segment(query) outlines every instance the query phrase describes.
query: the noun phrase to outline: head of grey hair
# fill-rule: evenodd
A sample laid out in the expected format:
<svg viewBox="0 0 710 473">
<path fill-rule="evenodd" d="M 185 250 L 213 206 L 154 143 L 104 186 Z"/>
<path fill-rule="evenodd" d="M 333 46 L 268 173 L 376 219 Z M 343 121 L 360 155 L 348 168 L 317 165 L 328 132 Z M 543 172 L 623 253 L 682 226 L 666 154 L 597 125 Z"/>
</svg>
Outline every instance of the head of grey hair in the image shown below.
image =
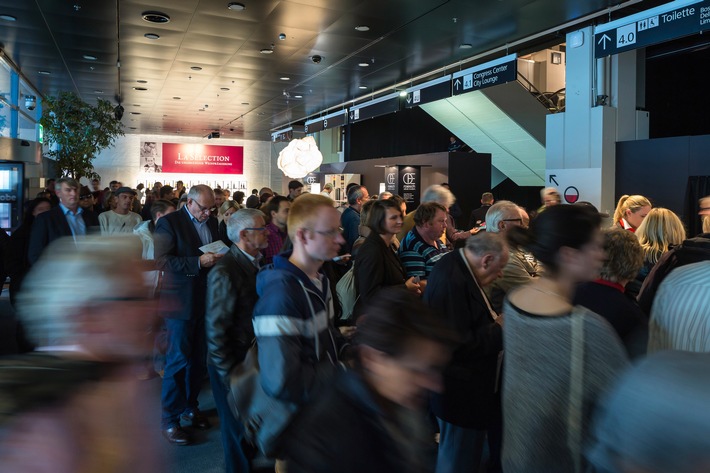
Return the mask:
<svg viewBox="0 0 710 473">
<path fill-rule="evenodd" d="M 505 219 L 520 218 L 520 212 L 519 208 L 515 203 L 505 200 L 497 202 L 491 206 L 486 214 L 486 232 L 496 233 L 500 232 L 499 223 Z"/>
<path fill-rule="evenodd" d="M 242 231 L 246 229 L 255 227 L 258 217 L 264 218 L 265 217 L 264 213 L 256 209 L 240 209 L 230 217 L 227 223 L 227 235 L 230 240 L 235 243 L 239 243 L 241 230 Z"/>
<path fill-rule="evenodd" d="M 507 251 L 508 247 L 504 239 L 501 235 L 487 232 L 481 232 L 466 239 L 466 250 L 477 256 L 483 256 L 487 254 L 493 254 L 497 258 Z"/>
<path fill-rule="evenodd" d="M 440 185 L 433 185 L 425 189 L 422 194 L 420 202 L 422 203 L 433 202 L 439 203 L 448 209 L 455 203 L 455 197 L 451 191 L 445 187 Z"/>
</svg>

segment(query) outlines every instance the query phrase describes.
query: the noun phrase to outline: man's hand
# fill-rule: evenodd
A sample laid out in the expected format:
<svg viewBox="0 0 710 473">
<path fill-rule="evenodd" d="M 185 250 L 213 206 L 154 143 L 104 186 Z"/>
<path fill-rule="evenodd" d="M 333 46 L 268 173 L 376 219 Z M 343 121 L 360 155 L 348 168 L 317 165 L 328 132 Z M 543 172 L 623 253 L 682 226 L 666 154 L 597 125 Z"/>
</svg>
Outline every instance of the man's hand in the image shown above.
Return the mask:
<svg viewBox="0 0 710 473">
<path fill-rule="evenodd" d="M 209 252 L 200 256 L 199 260 L 201 268 L 208 268 L 214 266 L 225 254 L 218 254 Z"/>
</svg>

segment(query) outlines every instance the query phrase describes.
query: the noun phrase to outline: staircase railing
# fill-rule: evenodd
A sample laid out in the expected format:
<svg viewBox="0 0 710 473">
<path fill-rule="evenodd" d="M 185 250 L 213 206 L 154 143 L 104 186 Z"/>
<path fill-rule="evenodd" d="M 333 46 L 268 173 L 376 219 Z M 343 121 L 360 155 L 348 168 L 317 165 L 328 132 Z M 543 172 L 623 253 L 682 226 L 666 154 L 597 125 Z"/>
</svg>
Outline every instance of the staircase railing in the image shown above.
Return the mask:
<svg viewBox="0 0 710 473">
<path fill-rule="evenodd" d="M 565 108 L 565 88 L 559 90 L 553 93 L 539 91 L 523 74 L 518 71 L 517 76 L 518 82 L 524 87 L 544 106 L 552 113 L 556 113 L 563 112 Z"/>
</svg>

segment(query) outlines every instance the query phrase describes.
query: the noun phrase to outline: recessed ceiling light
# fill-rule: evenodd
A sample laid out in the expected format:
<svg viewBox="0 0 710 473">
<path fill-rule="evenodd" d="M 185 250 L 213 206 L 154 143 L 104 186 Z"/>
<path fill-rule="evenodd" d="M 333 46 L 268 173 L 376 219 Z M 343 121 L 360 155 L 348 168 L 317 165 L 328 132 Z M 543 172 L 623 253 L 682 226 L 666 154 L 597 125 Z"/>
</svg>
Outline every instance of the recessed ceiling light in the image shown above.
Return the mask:
<svg viewBox="0 0 710 473">
<path fill-rule="evenodd" d="M 90 61 L 96 61 L 97 59 L 97 57 L 92 55 L 85 54 L 84 56 L 83 54 L 83 58 Z"/>
<path fill-rule="evenodd" d="M 472 44 L 468 43 L 463 43 L 458 47 L 461 49 L 469 49 L 473 48 Z"/>
<path fill-rule="evenodd" d="M 137 80 L 137 83 L 146 84 L 147 82 L 147 80 Z"/>
<path fill-rule="evenodd" d="M 174 96 L 173 99 L 175 100 L 179 100 L 182 98 L 178 96 Z"/>
<path fill-rule="evenodd" d="M 144 87 L 133 87 L 134 90 L 139 91 L 147 91 L 148 89 Z"/>
<path fill-rule="evenodd" d="M 192 65 L 191 70 L 196 71 L 201 71 L 202 69 L 202 67 L 197 66 L 193 66 Z"/>
<path fill-rule="evenodd" d="M 0 14 L 0 19 L 2 20 L 9 21 L 13 22 L 18 20 L 17 19 L 15 16 L 7 14 Z"/>
<path fill-rule="evenodd" d="M 138 129 L 135 127 L 129 127 L 129 129 L 134 130 Z"/>
<path fill-rule="evenodd" d="M 302 99 L 304 97 L 301 95 L 294 95 L 294 98 L 298 99 Z"/>
<path fill-rule="evenodd" d="M 359 89 L 360 89 L 364 90 L 368 88 L 369 87 L 365 86 L 361 85 L 360 87 L 359 85 Z"/>
<path fill-rule="evenodd" d="M 148 39 L 155 40 L 159 39 L 161 37 L 157 34 L 153 33 L 147 33 L 143 35 L 145 36 L 144 37 Z"/>
<path fill-rule="evenodd" d="M 280 77 L 280 80 L 285 81 L 291 80 L 290 79 L 290 78 L 285 76 L 284 77 Z"/>
<path fill-rule="evenodd" d="M 52 73 L 50 72 L 45 70 L 42 70 L 38 71 L 38 74 L 45 75 L 49 75 Z"/>
<path fill-rule="evenodd" d="M 138 112 L 129 112 L 133 115 L 139 115 L 142 113 Z"/>
<path fill-rule="evenodd" d="M 369 67 L 370 64 L 365 62 L 360 62 L 362 63 L 358 63 L 358 66 L 363 67 Z"/>
<path fill-rule="evenodd" d="M 260 52 L 262 54 L 272 54 L 274 52 L 273 49 L 267 48 L 263 48 L 265 49 L 261 49 Z"/>
<path fill-rule="evenodd" d="M 403 90 L 399 92 L 399 96 L 401 97 L 405 97 L 407 96 L 407 92 Z"/>
<path fill-rule="evenodd" d="M 199 110 L 198 108 L 198 111 L 203 112 L 206 110 L 204 108 L 200 108 Z"/>
<path fill-rule="evenodd" d="M 225 91 L 229 91 L 230 89 L 226 87 L 221 87 L 220 90 Z"/>
<path fill-rule="evenodd" d="M 236 2 L 230 2 L 227 6 L 228 9 L 235 11 L 242 11 L 246 9 L 246 7 L 244 4 Z"/>
<path fill-rule="evenodd" d="M 164 24 L 170 22 L 170 17 L 166 14 L 161 12 L 153 11 L 146 11 L 141 14 L 143 20 L 153 23 Z"/>
<path fill-rule="evenodd" d="M 97 94 L 102 94 L 104 93 L 103 90 L 98 90 L 98 89 L 93 92 Z"/>
<path fill-rule="evenodd" d="M 138 104 L 132 104 L 132 106 L 136 107 L 140 107 L 142 105 Z"/>
<path fill-rule="evenodd" d="M 249 105 L 249 102 L 242 102 L 241 105 Z"/>
<path fill-rule="evenodd" d="M 370 30 L 369 26 L 364 25 L 360 25 L 355 27 L 356 30 L 361 32 L 365 32 Z"/>
</svg>

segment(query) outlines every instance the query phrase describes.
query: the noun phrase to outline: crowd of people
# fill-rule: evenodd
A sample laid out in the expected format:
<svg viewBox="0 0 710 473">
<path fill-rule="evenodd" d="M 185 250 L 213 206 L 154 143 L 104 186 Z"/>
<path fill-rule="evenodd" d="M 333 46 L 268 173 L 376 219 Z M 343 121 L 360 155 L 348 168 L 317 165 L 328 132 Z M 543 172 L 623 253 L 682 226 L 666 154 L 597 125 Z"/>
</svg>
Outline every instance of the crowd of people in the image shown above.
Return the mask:
<svg viewBox="0 0 710 473">
<path fill-rule="evenodd" d="M 202 185 L 132 189 L 115 181 L 104 191 L 96 180 L 92 190 L 64 177 L 26 206 L 25 218 L 7 246 L 11 301 L 19 316 L 18 330 L 7 336 L 18 355 L 0 358 L 0 463 L 2 471 L 160 471 L 164 469 L 152 451 L 157 431 L 175 447 L 193 444 L 193 430 L 213 427 L 198 399 L 207 377 L 218 412 L 226 472 L 250 472 L 257 453 L 275 458 L 277 472 L 501 472 L 698 473 L 710 469 L 708 401 L 710 349 L 710 233 L 687 239 L 680 217 L 639 195 L 622 196 L 611 219 L 586 201 L 564 206 L 556 188 L 541 190 L 542 207 L 532 211 L 486 192 L 463 230 L 456 223 L 465 219 L 446 183 L 424 189 L 419 205 L 408 213 L 404 198 L 388 193 L 371 196 L 364 185 L 350 184 L 345 207 L 337 207 L 327 186 L 322 194 L 309 194 L 300 181 L 291 181 L 283 197 L 267 187 L 245 195 Z M 148 368 L 162 376 L 160 426 L 151 426 L 136 384 Z M 705 232 L 710 227 L 710 198 L 700 204 Z"/>
</svg>

